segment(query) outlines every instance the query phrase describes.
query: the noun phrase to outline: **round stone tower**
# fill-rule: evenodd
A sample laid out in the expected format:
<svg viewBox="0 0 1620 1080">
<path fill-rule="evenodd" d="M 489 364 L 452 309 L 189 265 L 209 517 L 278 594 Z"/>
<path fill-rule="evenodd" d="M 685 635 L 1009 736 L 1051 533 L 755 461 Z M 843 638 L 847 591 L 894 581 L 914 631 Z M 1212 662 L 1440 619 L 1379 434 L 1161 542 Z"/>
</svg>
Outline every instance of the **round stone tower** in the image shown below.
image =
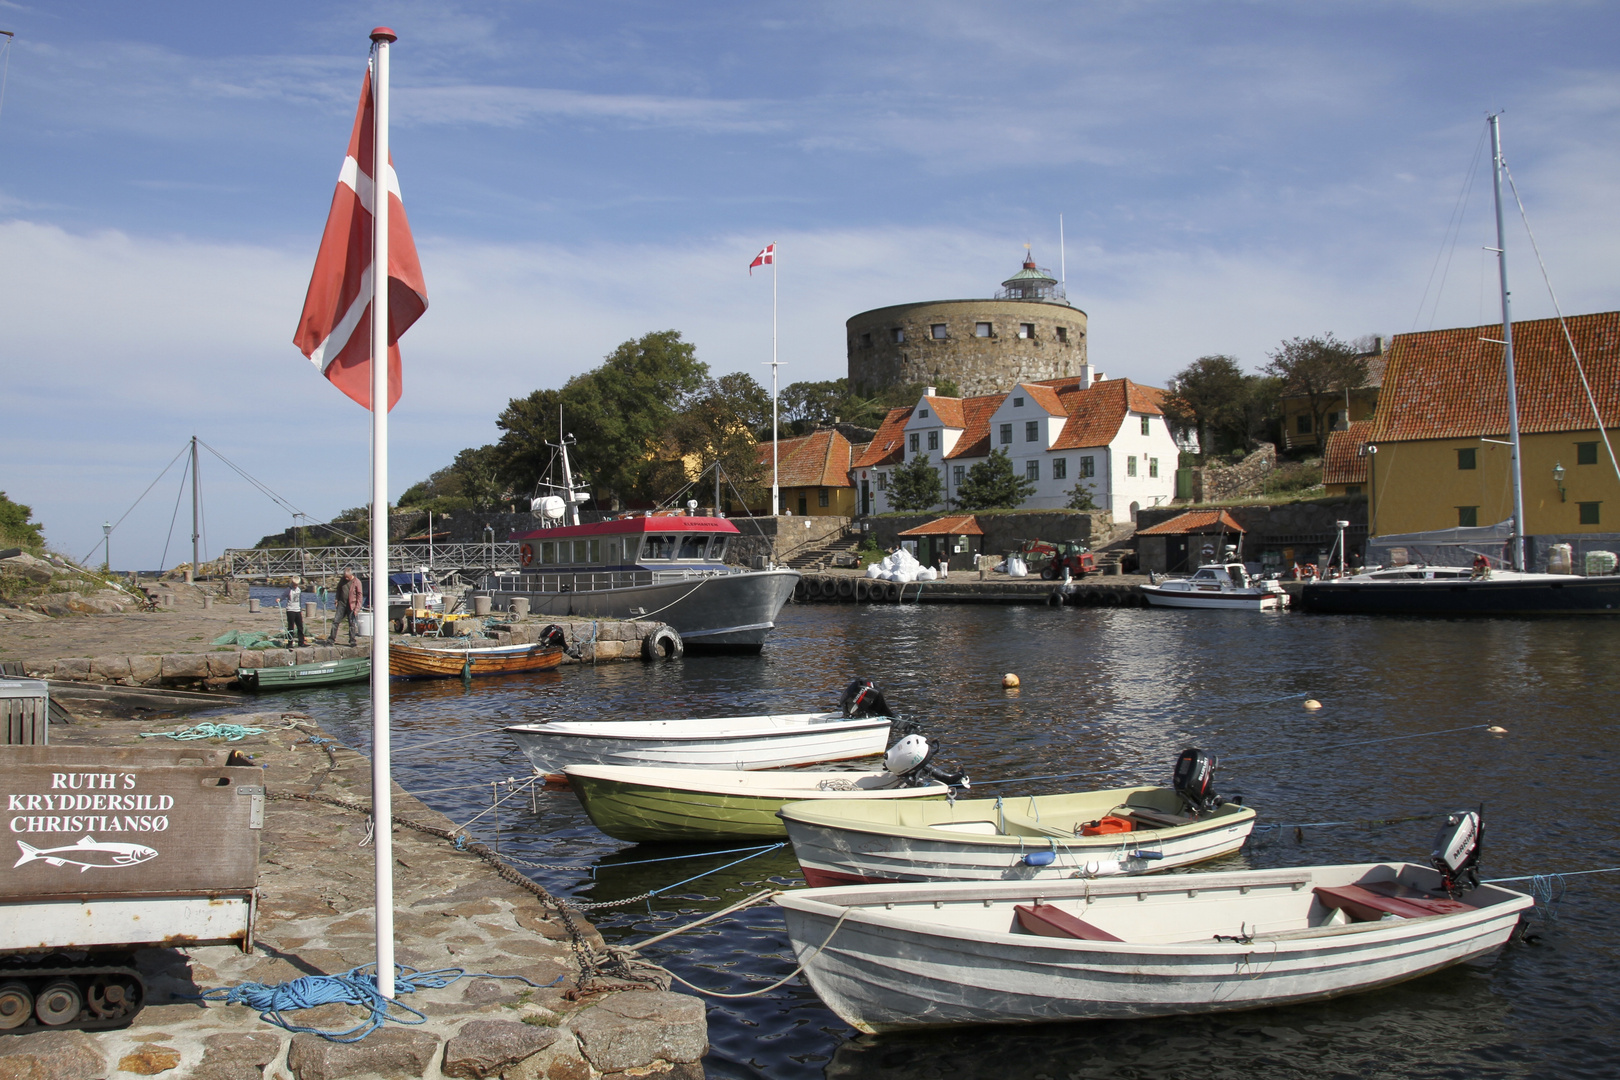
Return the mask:
<svg viewBox="0 0 1620 1080">
<path fill-rule="evenodd" d="M 1086 313 L 1068 304 L 1061 284 L 1027 256 L 1020 271 L 1002 283 L 1002 289 L 993 298 L 932 301 L 895 305 L 863 312 L 847 320 L 848 379 L 852 387 L 868 393 L 888 386 L 911 383 L 954 383 L 965 397 L 1007 390 L 1018 382 L 1087 375 Z"/>
</svg>

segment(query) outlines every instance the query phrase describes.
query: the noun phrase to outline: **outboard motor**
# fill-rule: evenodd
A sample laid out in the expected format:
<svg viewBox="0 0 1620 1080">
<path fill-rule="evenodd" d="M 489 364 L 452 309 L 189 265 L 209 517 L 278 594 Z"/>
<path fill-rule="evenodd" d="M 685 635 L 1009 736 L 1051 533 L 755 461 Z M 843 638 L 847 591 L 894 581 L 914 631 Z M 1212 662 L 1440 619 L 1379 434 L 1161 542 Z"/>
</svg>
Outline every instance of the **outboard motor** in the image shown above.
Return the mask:
<svg viewBox="0 0 1620 1080">
<path fill-rule="evenodd" d="M 1441 874 L 1443 887 L 1450 896 L 1479 887 L 1478 869 L 1482 837 L 1482 817 L 1479 811 L 1463 811 L 1450 814 L 1437 835 L 1435 849 L 1431 855 L 1431 865 Z"/>
<path fill-rule="evenodd" d="M 1172 787 L 1181 797 L 1190 812 L 1196 817 L 1216 810 L 1227 801 L 1215 793 L 1213 780 L 1216 762 L 1201 750 L 1196 748 L 1187 748 L 1181 752 L 1174 766 Z"/>
<path fill-rule="evenodd" d="M 576 659 L 580 658 L 580 651 L 577 646 L 569 647 L 567 643 L 565 634 L 561 627 L 555 624 L 550 624 L 542 630 L 538 643 L 545 647 L 563 647 L 567 655 Z"/>
<path fill-rule="evenodd" d="M 846 687 L 840 702 L 840 710 L 846 719 L 859 719 L 877 716 L 894 716 L 882 694 L 870 679 L 855 679 Z"/>
<path fill-rule="evenodd" d="M 885 770 L 899 779 L 900 786 L 921 787 L 936 782 L 954 788 L 959 787 L 965 789 L 970 787 L 969 778 L 959 769 L 953 772 L 932 763 L 938 749 L 921 734 L 908 734 L 893 744 L 884 755 Z"/>
</svg>

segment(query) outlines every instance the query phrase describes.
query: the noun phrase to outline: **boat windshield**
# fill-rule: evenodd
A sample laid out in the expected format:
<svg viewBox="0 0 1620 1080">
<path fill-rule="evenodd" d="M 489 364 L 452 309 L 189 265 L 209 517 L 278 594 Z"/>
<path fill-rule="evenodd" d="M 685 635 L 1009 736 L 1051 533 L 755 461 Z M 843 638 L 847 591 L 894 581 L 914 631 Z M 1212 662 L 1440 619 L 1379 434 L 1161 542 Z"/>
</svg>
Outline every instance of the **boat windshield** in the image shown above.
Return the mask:
<svg viewBox="0 0 1620 1080">
<path fill-rule="evenodd" d="M 704 534 L 687 534 L 680 537 L 679 553 L 676 557 L 680 559 L 704 559 L 709 537 Z"/>
<path fill-rule="evenodd" d="M 649 534 L 643 540 L 641 554 L 642 560 L 666 560 L 672 558 L 676 550 L 677 537 L 670 535 L 659 535 Z"/>
</svg>

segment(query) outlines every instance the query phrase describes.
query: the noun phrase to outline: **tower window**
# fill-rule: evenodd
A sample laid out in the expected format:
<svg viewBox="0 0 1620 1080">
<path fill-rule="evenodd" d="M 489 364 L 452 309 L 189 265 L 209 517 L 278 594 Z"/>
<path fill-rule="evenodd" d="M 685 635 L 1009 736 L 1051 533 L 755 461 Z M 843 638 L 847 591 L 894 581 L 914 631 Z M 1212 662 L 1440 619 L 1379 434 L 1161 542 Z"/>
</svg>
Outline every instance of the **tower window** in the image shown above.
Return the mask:
<svg viewBox="0 0 1620 1080">
<path fill-rule="evenodd" d="M 992 331 L 992 324 L 989 322 L 977 322 L 975 325 L 975 336 L 981 338 L 989 338 L 993 336 Z"/>
<path fill-rule="evenodd" d="M 1057 327 L 1055 332 L 1058 342 L 1065 344 L 1068 342 L 1068 329 L 1065 327 Z"/>
<path fill-rule="evenodd" d="M 872 336 L 870 332 L 866 332 L 861 334 L 860 344 L 864 347 L 870 347 L 872 344 Z"/>
<path fill-rule="evenodd" d="M 1018 336 L 1022 339 L 1034 339 L 1035 335 L 1035 324 L 1031 323 L 1020 323 Z"/>
<path fill-rule="evenodd" d="M 1000 442 L 1003 445 L 1011 444 L 1013 440 L 1013 426 L 1011 422 L 1000 424 L 999 430 Z"/>
<path fill-rule="evenodd" d="M 903 328 L 893 328 L 890 333 L 892 342 L 897 343 L 904 343 L 905 339 L 905 332 Z"/>
<path fill-rule="evenodd" d="M 1478 527 L 1478 506 L 1458 506 L 1458 527 Z"/>
<path fill-rule="evenodd" d="M 948 333 L 947 324 L 940 323 L 931 325 L 931 335 L 934 340 L 943 340 L 948 338 Z"/>
</svg>

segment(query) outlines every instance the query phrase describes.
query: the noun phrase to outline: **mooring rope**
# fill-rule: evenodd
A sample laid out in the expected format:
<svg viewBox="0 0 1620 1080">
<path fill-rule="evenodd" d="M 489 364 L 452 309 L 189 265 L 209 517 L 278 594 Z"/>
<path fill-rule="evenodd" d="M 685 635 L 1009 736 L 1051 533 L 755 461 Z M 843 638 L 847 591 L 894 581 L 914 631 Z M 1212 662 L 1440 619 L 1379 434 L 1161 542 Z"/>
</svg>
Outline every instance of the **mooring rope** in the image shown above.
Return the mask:
<svg viewBox="0 0 1620 1080">
<path fill-rule="evenodd" d="M 169 732 L 156 732 L 140 733 L 140 738 L 163 737 L 185 741 L 218 738 L 231 742 L 239 741 L 245 737 L 264 733 L 268 729 L 234 724 L 217 724 L 204 722 L 191 727 Z"/>
<path fill-rule="evenodd" d="M 788 975 L 765 987 L 742 993 L 726 993 L 697 986 L 670 971 L 672 979 L 697 992 L 713 997 L 727 999 L 741 999 L 754 997 L 767 993 L 780 987 L 800 975 L 809 961 L 826 948 L 852 911 L 853 907 L 846 907 L 823 942 L 805 955 L 798 965 Z"/>
</svg>

